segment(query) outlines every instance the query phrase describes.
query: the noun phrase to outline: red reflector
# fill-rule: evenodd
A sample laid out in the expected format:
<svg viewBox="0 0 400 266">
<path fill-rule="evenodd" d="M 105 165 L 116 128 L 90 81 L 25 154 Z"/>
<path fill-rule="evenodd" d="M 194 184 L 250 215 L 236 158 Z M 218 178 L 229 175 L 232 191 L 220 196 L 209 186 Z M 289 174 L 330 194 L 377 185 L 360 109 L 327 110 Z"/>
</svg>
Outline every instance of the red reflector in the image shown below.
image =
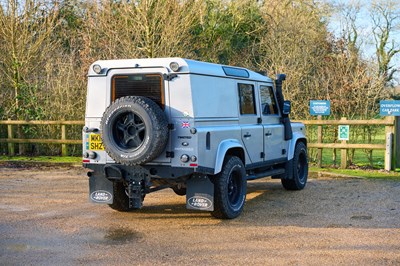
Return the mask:
<svg viewBox="0 0 400 266">
<path fill-rule="evenodd" d="M 91 161 L 88 159 L 83 159 L 82 162 L 85 163 L 89 163 Z"/>
<path fill-rule="evenodd" d="M 197 164 L 190 164 L 190 167 L 197 167 L 199 165 Z"/>
</svg>

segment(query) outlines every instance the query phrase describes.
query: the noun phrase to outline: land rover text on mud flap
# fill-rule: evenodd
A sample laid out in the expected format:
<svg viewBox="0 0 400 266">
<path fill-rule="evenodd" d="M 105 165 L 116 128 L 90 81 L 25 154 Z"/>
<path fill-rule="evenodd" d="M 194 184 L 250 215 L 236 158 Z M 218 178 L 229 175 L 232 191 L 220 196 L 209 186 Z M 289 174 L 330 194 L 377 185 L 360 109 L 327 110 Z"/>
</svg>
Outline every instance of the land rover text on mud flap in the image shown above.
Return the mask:
<svg viewBox="0 0 400 266">
<path fill-rule="evenodd" d="M 225 219 L 235 218 L 242 212 L 245 202 L 247 181 L 268 176 L 280 179 L 284 188 L 290 190 L 300 190 L 305 187 L 308 175 L 307 144 L 304 125 L 300 123 L 291 123 L 288 117 L 291 102 L 283 100 L 282 83 L 285 79 L 285 74 L 278 75 L 276 80 L 244 68 L 221 65 L 178 58 L 152 59 L 108 60 L 95 62 L 89 69 L 85 124 L 83 131 L 83 164 L 89 170 L 90 201 L 100 203 L 105 203 L 115 210 L 128 211 L 141 208 L 146 194 L 166 188 L 172 188 L 177 195 L 186 195 L 186 205 L 188 209 L 210 211 L 214 217 Z"/>
</svg>

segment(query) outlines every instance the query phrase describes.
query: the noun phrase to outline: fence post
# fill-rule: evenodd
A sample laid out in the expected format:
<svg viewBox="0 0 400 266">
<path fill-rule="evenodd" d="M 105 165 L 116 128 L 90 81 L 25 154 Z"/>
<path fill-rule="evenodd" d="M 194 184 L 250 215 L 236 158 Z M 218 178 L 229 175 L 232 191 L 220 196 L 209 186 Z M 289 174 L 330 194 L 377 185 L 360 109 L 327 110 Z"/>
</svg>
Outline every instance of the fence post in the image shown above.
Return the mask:
<svg viewBox="0 0 400 266">
<path fill-rule="evenodd" d="M 61 124 L 61 140 L 66 140 L 66 126 L 65 124 Z M 62 144 L 62 156 L 67 156 L 68 154 L 67 146 L 66 144 Z M 62 122 L 64 121 L 63 119 Z"/>
<path fill-rule="evenodd" d="M 15 154 L 14 143 L 13 143 L 9 141 L 8 144 L 8 152 L 9 156 L 15 156 Z M 13 138 L 13 134 L 12 125 L 10 124 L 7 125 L 8 136 L 8 140 L 12 140 Z M 11 121 L 10 117 L 8 120 L 9 121 Z"/>
<path fill-rule="evenodd" d="M 386 141 L 385 158 L 385 170 L 387 171 L 391 171 L 391 167 L 392 151 L 393 137 L 393 133 L 386 133 Z"/>
<path fill-rule="evenodd" d="M 400 116 L 396 116 L 395 118 L 394 125 L 394 144 L 393 148 L 394 152 L 393 161 L 392 165 L 393 169 L 398 168 L 400 168 L 400 120 Z"/>
<path fill-rule="evenodd" d="M 347 149 L 341 149 L 341 169 L 346 169 L 347 167 Z M 344 121 L 343 125 L 344 123 L 345 125 L 345 121 L 348 119 L 346 117 L 342 117 L 341 120 L 342 121 Z M 341 144 L 346 144 L 347 142 L 346 140 L 342 140 Z"/>
<path fill-rule="evenodd" d="M 317 167 L 321 168 L 322 166 L 322 148 L 318 148 L 317 153 Z M 322 125 L 318 125 L 317 130 L 317 142 L 318 144 L 322 143 Z M 317 118 L 317 120 L 322 120 L 322 115 L 318 115 Z"/>
<path fill-rule="evenodd" d="M 385 141 L 386 145 L 385 152 L 385 170 L 388 171 L 392 170 L 392 166 L 393 144 L 394 140 L 393 142 L 394 123 L 395 125 L 394 117 L 392 116 L 387 116 L 385 119 L 385 120 L 392 125 L 385 126 Z"/>
</svg>

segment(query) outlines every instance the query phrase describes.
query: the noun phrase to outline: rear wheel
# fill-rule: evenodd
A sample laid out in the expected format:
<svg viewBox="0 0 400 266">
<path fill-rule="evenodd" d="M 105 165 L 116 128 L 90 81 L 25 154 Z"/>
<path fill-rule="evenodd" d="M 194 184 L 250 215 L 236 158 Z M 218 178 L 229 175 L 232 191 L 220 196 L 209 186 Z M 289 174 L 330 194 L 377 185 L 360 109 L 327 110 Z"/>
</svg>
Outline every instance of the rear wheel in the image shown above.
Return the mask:
<svg viewBox="0 0 400 266">
<path fill-rule="evenodd" d="M 297 142 L 296 146 L 291 169 L 287 169 L 292 172 L 292 179 L 281 179 L 281 182 L 284 188 L 288 190 L 300 190 L 304 188 L 307 182 L 308 174 L 308 169 L 307 150 L 306 145 L 302 142 Z"/>
<path fill-rule="evenodd" d="M 185 196 L 187 192 L 187 189 L 185 184 L 183 183 L 178 183 L 178 184 L 172 187 L 171 187 L 176 194 L 180 196 Z"/>
<path fill-rule="evenodd" d="M 122 212 L 126 212 L 138 209 L 140 208 L 130 207 L 129 204 L 129 198 L 127 194 L 125 185 L 121 182 L 113 182 L 113 192 L 114 196 L 113 203 L 108 205 L 113 209 Z M 145 196 L 143 193 L 141 201 L 143 202 Z"/>
<path fill-rule="evenodd" d="M 243 209 L 245 203 L 247 182 L 246 177 L 245 168 L 241 159 L 235 156 L 228 156 L 225 160 L 221 173 L 215 176 L 214 183 L 214 211 L 211 213 L 214 217 L 222 219 L 233 219 L 240 215 Z"/>
<path fill-rule="evenodd" d="M 108 205 L 112 208 L 112 209 L 123 212 L 129 211 L 133 209 L 134 208 L 129 208 L 129 199 L 125 191 L 125 187 L 122 182 L 114 182 L 113 185 L 113 195 L 114 193 L 113 203 Z"/>
</svg>

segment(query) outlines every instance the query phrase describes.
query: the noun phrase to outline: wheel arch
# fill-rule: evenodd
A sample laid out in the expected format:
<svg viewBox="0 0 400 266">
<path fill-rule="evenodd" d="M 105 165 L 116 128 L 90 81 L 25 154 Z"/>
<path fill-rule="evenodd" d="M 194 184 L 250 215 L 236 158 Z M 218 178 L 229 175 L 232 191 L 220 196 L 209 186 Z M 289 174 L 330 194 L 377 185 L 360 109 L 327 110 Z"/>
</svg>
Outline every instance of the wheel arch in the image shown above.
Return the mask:
<svg viewBox="0 0 400 266">
<path fill-rule="evenodd" d="M 237 140 L 233 139 L 229 139 L 221 142 L 218 147 L 216 155 L 216 160 L 214 170 L 214 174 L 217 174 L 221 172 L 224 161 L 226 156 L 229 155 L 236 156 L 241 159 L 244 165 L 245 165 L 245 153 L 242 144 Z"/>
<path fill-rule="evenodd" d="M 302 134 L 296 132 L 294 133 L 293 134 L 293 138 L 290 143 L 289 145 L 288 156 L 288 160 L 292 160 L 294 156 L 295 149 L 298 142 L 303 142 L 306 146 L 307 148 L 307 141 L 306 137 Z"/>
</svg>

